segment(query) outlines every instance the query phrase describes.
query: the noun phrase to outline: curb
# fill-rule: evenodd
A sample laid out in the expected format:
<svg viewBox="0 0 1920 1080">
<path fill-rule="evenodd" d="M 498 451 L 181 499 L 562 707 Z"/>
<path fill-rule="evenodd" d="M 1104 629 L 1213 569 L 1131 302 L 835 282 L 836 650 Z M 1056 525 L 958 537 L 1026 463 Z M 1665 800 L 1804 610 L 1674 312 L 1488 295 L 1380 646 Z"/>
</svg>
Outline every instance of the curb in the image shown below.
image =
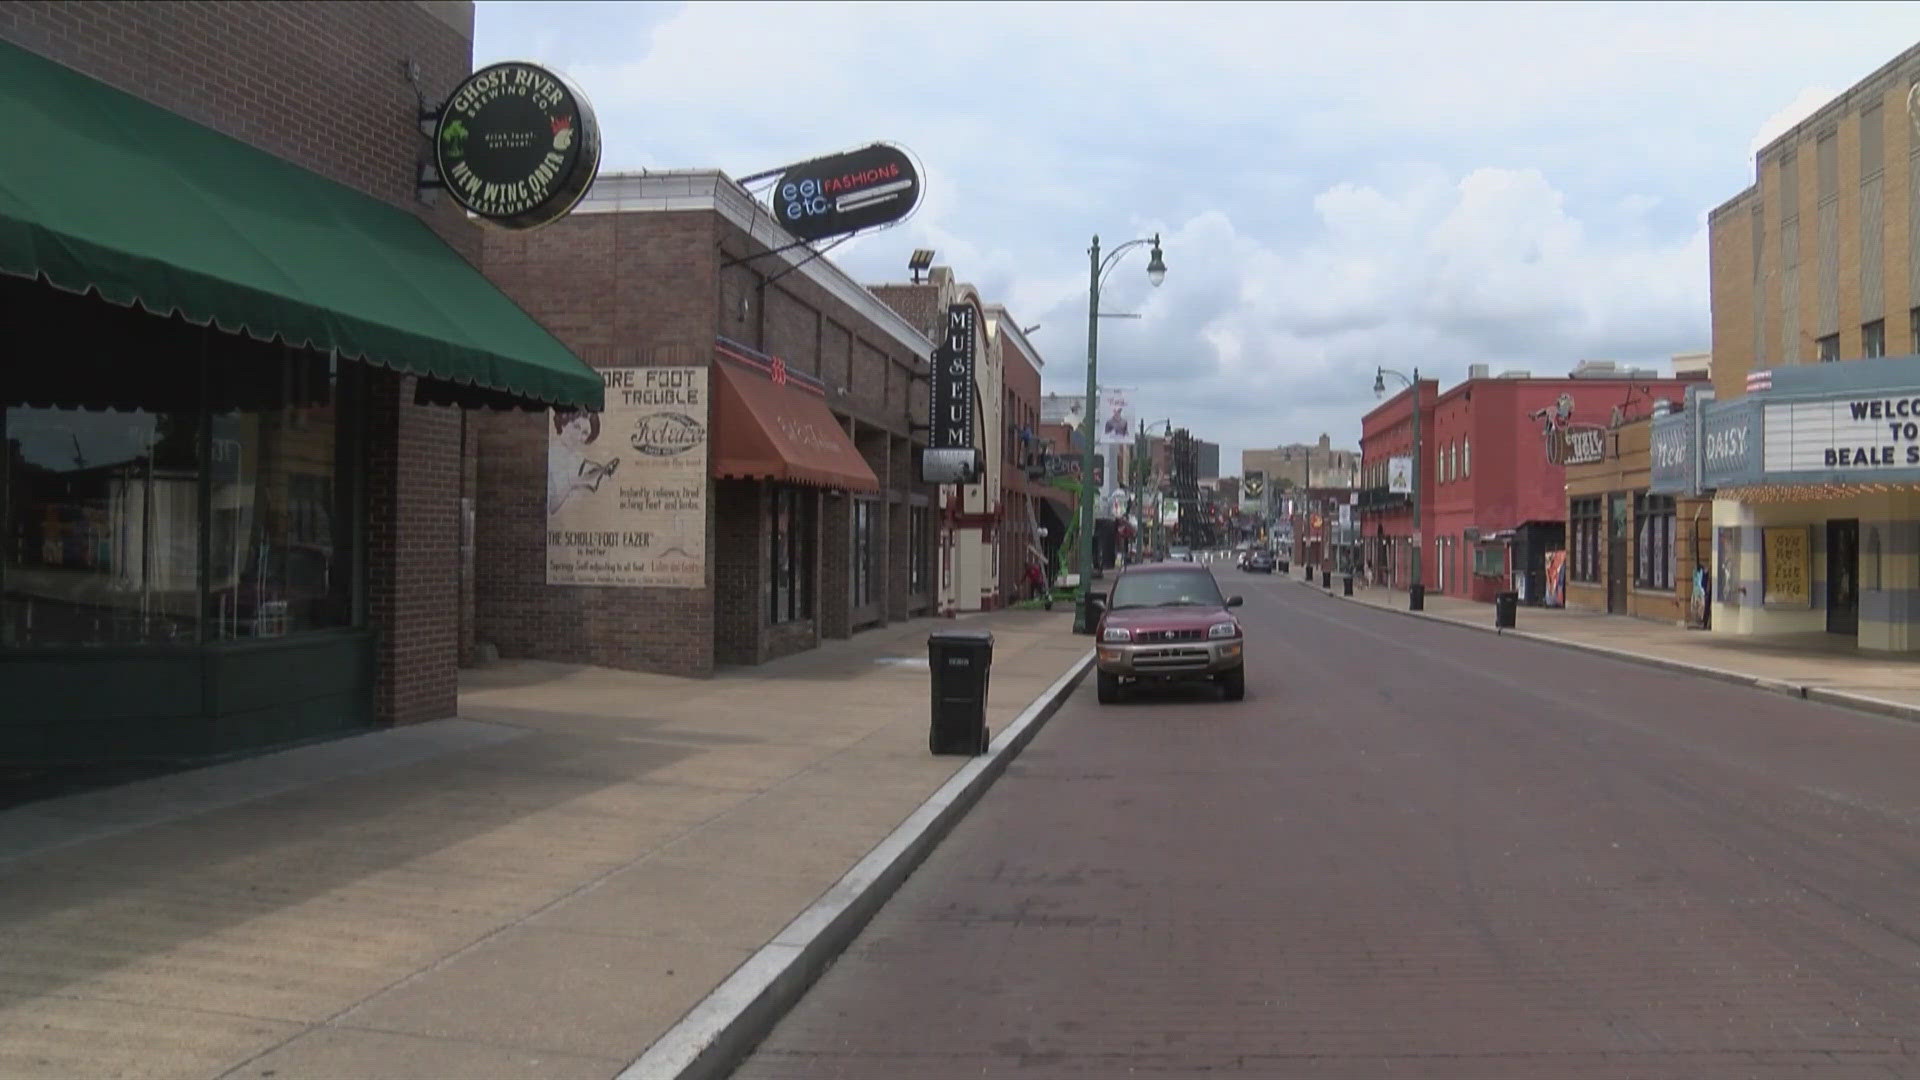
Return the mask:
<svg viewBox="0 0 1920 1080">
<path fill-rule="evenodd" d="M 925 857 L 990 786 L 1063 703 L 1092 667 L 1094 653 L 1090 649 L 992 740 L 986 755 L 971 759 L 846 874 L 617 1075 L 619 1080 L 716 1080 L 729 1074 L 777 1024 Z"/>
<path fill-rule="evenodd" d="M 1604 646 L 1515 629 L 1504 629 L 1467 622 L 1425 612 L 1416 612 L 1368 602 L 1357 597 L 1336 596 L 1341 600 L 1378 610 L 1471 630 L 1515 637 L 1542 644 L 1599 655 L 1620 661 L 1745 686 L 1800 699 L 1840 706 L 1911 722 L 1920 722 L 1920 707 L 1845 691 L 1833 690 Z M 1301 582 L 1330 596 L 1335 595 L 1310 583 Z"/>
</svg>

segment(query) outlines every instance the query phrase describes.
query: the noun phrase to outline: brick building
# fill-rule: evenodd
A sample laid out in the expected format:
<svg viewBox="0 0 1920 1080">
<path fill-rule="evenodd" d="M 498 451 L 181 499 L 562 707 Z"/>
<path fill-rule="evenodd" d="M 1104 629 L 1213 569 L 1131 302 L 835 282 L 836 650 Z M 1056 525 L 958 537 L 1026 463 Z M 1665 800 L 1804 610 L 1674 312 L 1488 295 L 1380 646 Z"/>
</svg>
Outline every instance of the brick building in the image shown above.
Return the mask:
<svg viewBox="0 0 1920 1080">
<path fill-rule="evenodd" d="M 1564 603 L 1567 608 L 1629 615 L 1669 623 L 1705 623 L 1707 609 L 1692 603 L 1696 569 L 1711 564 L 1711 501 L 1654 492 L 1653 417 L 1628 421 L 1608 431 L 1597 446 L 1598 456 L 1566 465 L 1567 563 L 1564 575 Z M 1685 396 L 1655 403 L 1664 416 L 1687 406 Z"/>
<path fill-rule="evenodd" d="M 1375 584 L 1405 589 L 1413 581 L 1414 537 L 1432 538 L 1434 474 L 1433 408 L 1439 392 L 1437 380 L 1422 378 L 1418 390 L 1420 436 L 1416 459 L 1414 393 L 1411 387 L 1381 403 L 1363 417 L 1358 485 L 1360 498 L 1357 504 L 1362 537 L 1361 570 Z M 1412 483 L 1420 485 L 1420 520 L 1413 520 Z M 1268 503 L 1279 504 L 1283 498 L 1268 479 Z"/>
<path fill-rule="evenodd" d="M 1316 444 L 1292 444 L 1270 449 L 1248 449 L 1241 452 L 1241 472 L 1265 472 L 1268 489 L 1275 492 L 1288 489 L 1353 487 L 1358 485 L 1358 469 L 1361 456 L 1358 451 L 1332 448 L 1330 435 L 1322 434 Z"/>
<path fill-rule="evenodd" d="M 708 468 L 668 478 L 682 493 L 678 515 L 656 516 L 660 527 L 686 526 L 686 552 L 669 570 L 601 584 L 557 579 L 551 517 L 554 426 L 546 415 L 490 415 L 480 427 L 478 484 L 482 507 L 476 546 L 478 635 L 503 654 L 690 675 L 709 675 L 717 664 L 754 664 L 931 610 L 932 491 L 916 479 L 927 401 L 928 336 L 828 262 L 795 248 L 744 188 L 715 171 L 604 175 L 569 218 L 535 234 L 489 233 L 484 254 L 487 274 L 598 370 L 688 380 L 706 393 L 683 409 L 695 437 L 704 430 Z M 628 455 L 614 478 L 634 492 L 665 465 L 643 452 Z"/>
<path fill-rule="evenodd" d="M 480 233 L 450 202 L 416 192 L 424 140 L 417 112 L 448 94 L 471 69 L 471 3 L 382 4 L 14 3 L 0 7 L 0 128 L 19 153 L 7 156 L 0 298 L 15 345 L 0 370 L 6 461 L 0 557 L 0 751 L 9 761 L 84 762 L 195 758 L 387 723 L 453 716 L 463 619 L 462 510 L 473 497 L 467 406 L 598 406 L 602 391 L 588 369 L 477 273 Z"/>
<path fill-rule="evenodd" d="M 1920 79 L 1920 44 L 1906 50 L 1756 152 L 1753 184 L 1709 213 L 1713 395 L 1693 408 L 1656 421 L 1653 440 L 1670 437 L 1697 463 L 1693 474 L 1658 490 L 1713 496 L 1713 631 L 1739 636 L 1827 631 L 1853 639 L 1862 649 L 1920 651 L 1920 430 L 1905 422 L 1920 387 L 1920 136 L 1911 89 Z"/>
<path fill-rule="evenodd" d="M 1048 445 L 1041 435 L 1041 385 L 1044 362 L 1010 312 L 1002 305 L 988 305 L 988 336 L 1000 358 L 1003 388 L 1001 492 L 1002 514 L 999 535 L 1000 596 L 1008 602 L 1026 596 L 1025 573 L 1028 562 L 1038 557 L 1044 571 L 1052 563 L 1067 520 L 1073 509 L 1069 495 L 1046 480 L 1044 461 Z"/>
<path fill-rule="evenodd" d="M 933 266 L 924 282 L 869 286 L 873 295 L 931 338 L 943 338 L 950 306 L 965 304 L 975 308 L 975 399 L 978 405 L 973 436 L 983 469 L 980 481 L 963 485 L 944 485 L 939 489 L 935 565 L 937 569 L 939 612 L 991 610 L 1004 604 L 1020 562 L 1006 567 L 1005 524 L 1010 425 L 1005 374 L 1009 337 L 996 331 L 994 317 L 973 286 L 957 281 L 948 267 Z M 1025 345 L 1023 335 L 1012 349 Z"/>
<path fill-rule="evenodd" d="M 1498 592 L 1517 591 L 1530 603 L 1544 595 L 1548 552 L 1565 549 L 1568 445 L 1582 453 L 1627 419 L 1647 417 L 1656 398 L 1679 399 L 1686 383 L 1601 364 L 1585 365 L 1567 377 L 1535 378 L 1525 371 L 1492 376 L 1483 364 L 1474 366 L 1468 379 L 1437 395 L 1422 387 L 1422 528 L 1421 581 L 1427 591 L 1490 602 Z M 1411 581 L 1411 514 L 1386 488 L 1390 459 L 1408 454 L 1410 415 L 1404 393 L 1374 410 L 1363 423 L 1361 475 L 1367 477 L 1368 493 L 1362 500 L 1363 555 L 1383 578 L 1401 585 Z"/>
</svg>

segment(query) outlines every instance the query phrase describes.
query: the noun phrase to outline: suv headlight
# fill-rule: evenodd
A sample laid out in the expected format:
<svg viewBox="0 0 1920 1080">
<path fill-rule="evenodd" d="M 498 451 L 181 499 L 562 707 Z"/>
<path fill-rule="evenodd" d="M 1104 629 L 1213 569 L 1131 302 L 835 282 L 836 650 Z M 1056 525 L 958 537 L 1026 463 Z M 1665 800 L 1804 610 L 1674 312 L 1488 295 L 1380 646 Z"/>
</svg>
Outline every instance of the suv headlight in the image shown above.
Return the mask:
<svg viewBox="0 0 1920 1080">
<path fill-rule="evenodd" d="M 1102 631 L 1101 641 L 1111 643 L 1117 643 L 1130 642 L 1132 636 L 1130 630 L 1123 628 L 1107 628 Z"/>
<path fill-rule="evenodd" d="M 1231 638 L 1239 635 L 1240 628 L 1237 622 L 1229 621 L 1214 624 L 1210 626 L 1208 633 L 1209 638 L 1215 639 L 1222 638 Z"/>
</svg>

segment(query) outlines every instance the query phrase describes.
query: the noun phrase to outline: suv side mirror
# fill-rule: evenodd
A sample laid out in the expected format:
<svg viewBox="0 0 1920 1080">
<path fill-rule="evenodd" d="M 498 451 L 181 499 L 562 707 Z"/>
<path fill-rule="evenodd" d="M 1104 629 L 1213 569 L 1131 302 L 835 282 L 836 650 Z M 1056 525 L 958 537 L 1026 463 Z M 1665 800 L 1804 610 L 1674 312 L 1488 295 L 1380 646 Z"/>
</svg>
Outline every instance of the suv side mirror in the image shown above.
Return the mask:
<svg viewBox="0 0 1920 1080">
<path fill-rule="evenodd" d="M 1244 597 L 1236 595 L 1228 599 L 1224 606 L 1229 609 L 1242 606 L 1244 602 Z"/>
</svg>

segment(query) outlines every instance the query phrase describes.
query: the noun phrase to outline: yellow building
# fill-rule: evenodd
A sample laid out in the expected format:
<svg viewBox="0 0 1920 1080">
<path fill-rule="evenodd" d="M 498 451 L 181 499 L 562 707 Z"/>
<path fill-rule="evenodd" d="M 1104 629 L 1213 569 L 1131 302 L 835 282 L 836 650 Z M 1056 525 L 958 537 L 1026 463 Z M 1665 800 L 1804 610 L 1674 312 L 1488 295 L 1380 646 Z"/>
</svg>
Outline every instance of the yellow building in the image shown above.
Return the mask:
<svg viewBox="0 0 1920 1080">
<path fill-rule="evenodd" d="M 1688 463 L 1686 489 L 1714 492 L 1714 632 L 1757 636 L 1822 631 L 1854 637 L 1863 648 L 1902 652 L 1920 648 L 1920 419 L 1920 213 L 1920 50 L 1917 44 L 1758 151 L 1755 183 L 1710 214 L 1713 400 L 1703 395 L 1683 412 L 1655 421 L 1655 442 L 1665 434 Z"/>
</svg>

